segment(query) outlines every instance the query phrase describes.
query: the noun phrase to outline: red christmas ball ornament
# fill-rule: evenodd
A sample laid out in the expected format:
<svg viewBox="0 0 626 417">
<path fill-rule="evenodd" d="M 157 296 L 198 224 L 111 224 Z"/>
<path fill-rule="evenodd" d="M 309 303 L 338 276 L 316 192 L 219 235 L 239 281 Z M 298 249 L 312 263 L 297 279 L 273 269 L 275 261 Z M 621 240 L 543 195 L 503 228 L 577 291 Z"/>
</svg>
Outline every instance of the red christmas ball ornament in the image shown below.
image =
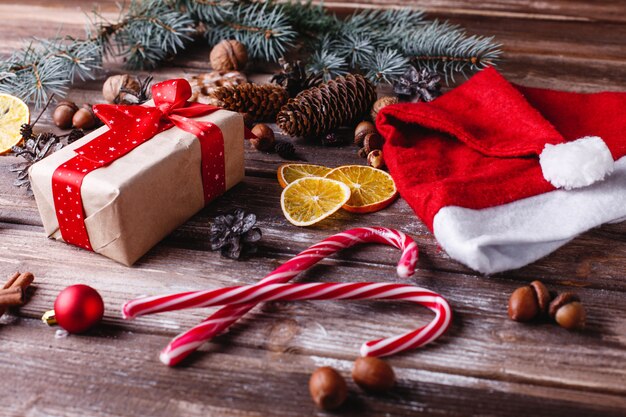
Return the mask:
<svg viewBox="0 0 626 417">
<path fill-rule="evenodd" d="M 70 286 L 61 291 L 57 297 L 54 304 L 55 319 L 62 328 L 71 333 L 80 333 L 87 330 L 96 324 L 102 319 L 104 312 L 104 305 L 101 295 L 94 289 L 86 285 L 79 284 Z"/>
</svg>

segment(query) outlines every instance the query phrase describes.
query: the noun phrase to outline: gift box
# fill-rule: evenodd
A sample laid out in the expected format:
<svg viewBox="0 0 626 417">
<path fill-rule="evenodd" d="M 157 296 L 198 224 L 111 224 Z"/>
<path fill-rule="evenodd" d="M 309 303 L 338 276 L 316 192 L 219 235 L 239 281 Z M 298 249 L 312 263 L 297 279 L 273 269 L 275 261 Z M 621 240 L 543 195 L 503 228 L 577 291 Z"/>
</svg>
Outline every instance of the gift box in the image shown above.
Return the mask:
<svg viewBox="0 0 626 417">
<path fill-rule="evenodd" d="M 153 100 L 141 106 L 95 105 L 94 112 L 106 125 L 31 166 L 29 173 L 31 184 L 46 233 L 49 237 L 93 251 L 130 266 L 157 243 L 214 199 L 241 181 L 244 176 L 244 122 L 240 114 L 204 104 L 186 102 L 192 92 L 186 80 L 171 80 L 153 85 Z"/>
</svg>

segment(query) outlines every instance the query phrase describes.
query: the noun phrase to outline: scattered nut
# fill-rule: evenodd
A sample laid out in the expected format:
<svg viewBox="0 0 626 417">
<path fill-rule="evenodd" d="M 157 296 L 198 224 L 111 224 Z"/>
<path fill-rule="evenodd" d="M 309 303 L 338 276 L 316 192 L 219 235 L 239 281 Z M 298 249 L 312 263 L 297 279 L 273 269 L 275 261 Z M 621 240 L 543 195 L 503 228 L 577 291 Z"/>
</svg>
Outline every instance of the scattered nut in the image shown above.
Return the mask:
<svg viewBox="0 0 626 417">
<path fill-rule="evenodd" d="M 262 151 L 271 151 L 274 146 L 275 138 L 273 130 L 265 124 L 256 124 L 252 130 L 252 132 L 257 138 L 251 138 L 250 142 L 255 149 Z"/>
<path fill-rule="evenodd" d="M 379 99 L 373 104 L 371 112 L 371 117 L 373 121 L 375 121 L 380 110 L 385 107 L 392 104 L 397 104 L 399 101 L 397 97 L 389 96 L 384 96 Z"/>
<path fill-rule="evenodd" d="M 580 299 L 575 293 L 569 292 L 565 292 L 556 297 L 550 304 L 549 309 L 550 316 L 553 317 L 560 326 L 569 330 L 579 329 L 585 327 L 586 313 Z"/>
<path fill-rule="evenodd" d="M 128 95 L 127 90 L 132 95 L 138 96 L 141 90 L 141 86 L 137 77 L 127 74 L 121 74 L 108 77 L 103 85 L 102 92 L 104 98 L 108 103 L 123 104 L 135 104 L 135 102 L 126 100 L 126 96 Z"/>
<path fill-rule="evenodd" d="M 72 119 L 78 110 L 78 106 L 74 102 L 68 101 L 62 101 L 57 104 L 52 116 L 54 124 L 58 127 L 62 129 L 69 129 L 72 125 Z"/>
<path fill-rule="evenodd" d="M 552 297 L 549 291 L 545 285 L 541 281 L 535 280 L 530 285 L 534 290 L 536 295 L 539 308 L 541 314 L 546 315 L 548 312 L 549 305 Z"/>
<path fill-rule="evenodd" d="M 347 397 L 347 386 L 344 378 L 334 369 L 330 367 L 319 367 L 312 375 L 309 381 L 309 388 L 310 394 L 313 400 L 318 407 L 325 410 L 331 410 L 337 408 L 343 404 Z"/>
<path fill-rule="evenodd" d="M 357 385 L 366 391 L 380 393 L 388 391 L 394 386 L 396 381 L 394 372 L 391 366 L 384 361 L 374 357 L 359 357 L 355 362 L 352 374 L 352 378 Z"/>
<path fill-rule="evenodd" d="M 508 310 L 508 314 L 511 319 L 517 321 L 524 322 L 532 320 L 538 315 L 540 310 L 536 294 L 531 286 L 524 286 L 516 289 L 512 294 L 509 300 Z"/>
<path fill-rule="evenodd" d="M 354 140 L 355 145 L 362 147 L 366 135 L 372 133 L 377 133 L 375 126 L 372 122 L 366 121 L 362 121 L 357 125 L 355 129 Z"/>
<path fill-rule="evenodd" d="M 210 53 L 210 61 L 212 69 L 219 71 L 226 71 L 239 70 L 244 68 L 248 59 L 246 48 L 241 42 L 234 40 L 223 40 L 214 46 Z"/>
<path fill-rule="evenodd" d="M 357 155 L 361 158 L 366 158 L 368 155 L 368 153 L 366 153 L 366 148 L 363 147 L 358 150 Z"/>
<path fill-rule="evenodd" d="M 72 119 L 72 123 L 75 128 L 89 130 L 96 126 L 97 120 L 93 112 L 92 108 L 90 104 L 84 104 L 83 107 L 77 110 Z"/>
<path fill-rule="evenodd" d="M 385 168 L 385 164 L 382 151 L 380 150 L 374 150 L 369 153 L 367 157 L 367 161 L 368 165 L 374 168 L 380 169 L 384 169 Z"/>
<path fill-rule="evenodd" d="M 376 150 L 381 150 L 384 143 L 383 137 L 379 133 L 375 132 L 374 133 L 370 133 L 366 135 L 364 139 L 363 146 L 365 150 L 367 156 L 371 151 Z"/>
</svg>

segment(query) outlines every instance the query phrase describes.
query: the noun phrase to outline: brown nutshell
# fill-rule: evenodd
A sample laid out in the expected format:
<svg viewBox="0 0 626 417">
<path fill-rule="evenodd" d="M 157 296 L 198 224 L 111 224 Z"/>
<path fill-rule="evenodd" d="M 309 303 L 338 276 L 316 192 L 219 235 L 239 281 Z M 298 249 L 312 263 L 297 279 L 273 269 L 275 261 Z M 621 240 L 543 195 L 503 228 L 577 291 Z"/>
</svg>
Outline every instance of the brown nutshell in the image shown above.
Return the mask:
<svg viewBox="0 0 626 417">
<path fill-rule="evenodd" d="M 96 126 L 97 121 L 90 104 L 86 104 L 77 111 L 74 115 L 72 119 L 72 123 L 75 128 L 89 130 Z"/>
<path fill-rule="evenodd" d="M 62 129 L 69 129 L 72 125 L 72 120 L 75 114 L 78 110 L 77 106 L 74 102 L 68 101 L 62 101 L 57 104 L 52 116 L 54 124 L 58 127 Z"/>
<path fill-rule="evenodd" d="M 366 135 L 377 132 L 374 124 L 368 121 L 362 121 L 356 126 L 355 130 L 354 141 L 355 145 L 362 147 Z"/>
<path fill-rule="evenodd" d="M 556 312 L 555 317 L 555 321 L 562 327 L 569 330 L 579 329 L 585 327 L 586 315 L 583 305 L 578 301 L 574 301 L 559 308 Z"/>
<path fill-rule="evenodd" d="M 273 149 L 275 141 L 275 136 L 273 131 L 270 127 L 265 124 L 258 124 L 253 127 L 252 132 L 256 137 L 250 139 L 250 142 L 255 149 L 262 151 L 269 151 Z"/>
<path fill-rule="evenodd" d="M 374 133 L 370 133 L 365 136 L 363 146 L 367 155 L 374 150 L 381 150 L 384 143 L 383 137 L 379 133 L 375 132 Z"/>
<path fill-rule="evenodd" d="M 388 391 L 394 386 L 396 381 L 395 374 L 391 366 L 384 361 L 374 357 L 360 357 L 355 362 L 352 373 L 353 380 L 357 385 L 366 391 L 380 393 Z"/>
<path fill-rule="evenodd" d="M 548 312 L 549 304 L 551 300 L 551 296 L 549 291 L 545 285 L 541 281 L 535 280 L 530 285 L 535 292 L 537 298 L 539 309 L 542 314 L 547 314 Z"/>
<path fill-rule="evenodd" d="M 318 407 L 325 410 L 330 410 L 335 409 L 343 404 L 347 397 L 347 385 L 344 378 L 334 369 L 330 367 L 319 367 L 312 375 L 309 381 L 309 391 L 313 400 Z"/>
<path fill-rule="evenodd" d="M 374 150 L 369 153 L 367 157 L 367 161 L 368 165 L 374 168 L 379 169 L 383 169 L 385 168 L 385 164 L 382 151 L 380 150 Z"/>
<path fill-rule="evenodd" d="M 140 92 L 141 88 L 139 81 L 135 76 L 127 74 L 122 74 L 118 75 L 109 76 L 103 85 L 102 92 L 104 98 L 108 103 L 125 104 L 133 104 L 133 101 L 126 101 L 126 96 L 129 94 L 137 96 Z"/>
<path fill-rule="evenodd" d="M 371 112 L 371 117 L 373 121 L 376 121 L 377 116 L 380 110 L 388 105 L 397 104 L 399 101 L 397 97 L 389 96 L 384 96 L 379 99 L 373 104 Z"/>
<path fill-rule="evenodd" d="M 567 304 L 576 301 L 580 301 L 580 299 L 576 293 L 570 292 L 565 292 L 560 294 L 550 303 L 549 308 L 549 312 L 550 316 L 554 318 L 558 309 Z"/>
<path fill-rule="evenodd" d="M 214 46 L 210 53 L 210 61 L 212 69 L 219 71 L 226 71 L 239 70 L 244 68 L 248 59 L 248 55 L 245 47 L 241 42 L 234 40 L 223 40 Z"/>
<path fill-rule="evenodd" d="M 513 320 L 523 322 L 530 321 L 538 315 L 539 311 L 539 304 L 534 289 L 530 286 L 524 286 L 516 289 L 512 294 L 509 300 L 508 309 L 508 315 Z"/>
</svg>

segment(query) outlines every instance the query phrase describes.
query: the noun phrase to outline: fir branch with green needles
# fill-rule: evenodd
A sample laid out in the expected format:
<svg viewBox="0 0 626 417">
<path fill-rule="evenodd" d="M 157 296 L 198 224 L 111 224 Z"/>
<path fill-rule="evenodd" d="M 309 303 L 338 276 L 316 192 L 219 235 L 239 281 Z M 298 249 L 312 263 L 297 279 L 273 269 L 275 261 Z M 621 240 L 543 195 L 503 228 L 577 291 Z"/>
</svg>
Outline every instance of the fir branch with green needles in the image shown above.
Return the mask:
<svg viewBox="0 0 626 417">
<path fill-rule="evenodd" d="M 96 11 L 92 15 L 85 38 L 77 39 L 60 36 L 50 40 L 35 39 L 0 63 L 0 92 L 13 94 L 40 107 L 52 93 L 62 97 L 74 79 L 94 78 L 106 57 L 122 57 L 130 69 L 149 69 L 176 55 L 201 34 L 211 46 L 226 38 L 243 42 L 253 60 L 278 62 L 279 58 L 298 51 L 309 69 L 328 79 L 349 72 L 362 73 L 374 83 L 395 83 L 411 65 L 418 69 L 425 68 L 438 72 L 448 80 L 458 74 L 467 75 L 497 62 L 501 55 L 500 46 L 492 38 L 468 34 L 460 27 L 443 22 L 427 20 L 423 12 L 408 8 L 403 9 L 358 11 L 343 20 L 320 5 L 313 5 L 310 0 L 269 1 L 251 0 L 134 0 L 120 8 L 120 16 L 114 21 L 109 21 Z"/>
</svg>

